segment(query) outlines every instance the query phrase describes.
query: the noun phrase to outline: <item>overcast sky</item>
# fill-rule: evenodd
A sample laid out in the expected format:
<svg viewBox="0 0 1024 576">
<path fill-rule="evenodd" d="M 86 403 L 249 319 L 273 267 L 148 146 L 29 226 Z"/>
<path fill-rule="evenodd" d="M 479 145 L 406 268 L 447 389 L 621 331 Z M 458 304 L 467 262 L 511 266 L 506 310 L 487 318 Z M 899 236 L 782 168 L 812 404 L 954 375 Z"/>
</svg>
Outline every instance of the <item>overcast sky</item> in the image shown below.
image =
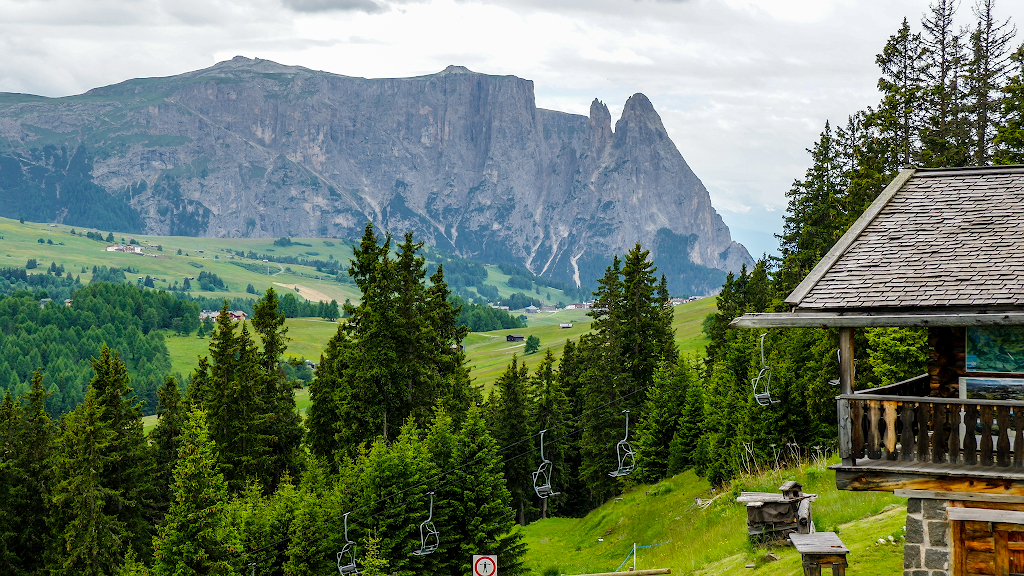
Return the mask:
<svg viewBox="0 0 1024 576">
<path fill-rule="evenodd" d="M 165 76 L 205 67 L 239 54 L 353 76 L 398 77 L 434 73 L 453 63 L 490 74 L 512 74 L 534 81 L 539 107 L 586 114 L 594 97 L 607 103 L 615 120 L 627 96 L 640 91 L 650 98 L 684 157 L 709 190 L 714 204 L 734 233 L 755 257 L 776 247 L 770 235 L 780 231 L 786 189 L 807 169 L 809 148 L 827 120 L 841 124 L 850 113 L 877 102 L 875 56 L 906 16 L 917 30 L 928 0 L 423 0 L 0 0 L 0 90 L 62 97 L 135 77 Z M 1024 1 L 998 0 L 999 16 L 1024 22 Z M 973 0 L 964 0 L 958 14 L 962 24 L 969 24 Z"/>
</svg>

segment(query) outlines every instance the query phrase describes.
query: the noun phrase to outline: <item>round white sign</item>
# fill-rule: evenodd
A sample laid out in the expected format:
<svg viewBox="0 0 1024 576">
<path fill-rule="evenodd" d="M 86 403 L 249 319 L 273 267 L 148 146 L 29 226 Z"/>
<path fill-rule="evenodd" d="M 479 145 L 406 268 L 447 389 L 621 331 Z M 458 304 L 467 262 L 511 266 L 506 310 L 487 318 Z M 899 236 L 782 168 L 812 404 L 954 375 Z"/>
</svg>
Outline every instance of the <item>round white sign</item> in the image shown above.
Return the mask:
<svg viewBox="0 0 1024 576">
<path fill-rule="evenodd" d="M 485 555 L 474 556 L 473 569 L 474 576 L 495 576 L 497 572 L 497 562 L 495 556 Z"/>
</svg>

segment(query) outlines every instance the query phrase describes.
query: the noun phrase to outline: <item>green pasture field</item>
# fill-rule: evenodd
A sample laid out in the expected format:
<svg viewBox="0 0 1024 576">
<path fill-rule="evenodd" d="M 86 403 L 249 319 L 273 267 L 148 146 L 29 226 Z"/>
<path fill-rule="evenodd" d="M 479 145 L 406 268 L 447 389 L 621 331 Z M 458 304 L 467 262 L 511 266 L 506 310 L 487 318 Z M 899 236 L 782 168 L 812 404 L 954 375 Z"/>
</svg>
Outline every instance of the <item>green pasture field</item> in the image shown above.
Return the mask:
<svg viewBox="0 0 1024 576">
<path fill-rule="evenodd" d="M 740 491 L 775 491 L 784 481 L 794 479 L 804 484 L 804 491 L 819 494 L 811 508 L 818 531 L 836 531 L 850 550 L 848 573 L 871 576 L 901 576 L 906 499 L 879 492 L 849 492 L 836 490 L 834 474 L 825 467 L 830 461 L 809 462 L 794 468 L 735 480 L 706 510 L 695 506 L 695 498 L 710 498 L 711 486 L 690 471 L 653 485 L 636 486 L 581 519 L 552 518 L 532 523 L 523 530 L 528 547 L 527 564 L 537 574 L 579 574 L 615 571 L 634 546 L 659 545 L 638 550 L 636 569 L 670 568 L 673 574 L 748 574 L 771 576 L 801 574 L 800 557 L 792 547 L 753 547 L 747 539 L 745 506 L 734 501 Z M 780 560 L 769 561 L 765 554 L 772 551 Z M 632 560 L 622 569 L 626 574 Z"/>
<path fill-rule="evenodd" d="M 591 320 L 584 310 L 562 310 L 562 311 L 529 315 L 528 328 L 471 333 L 465 341 L 466 353 L 475 383 L 488 389 L 512 361 L 512 355 L 516 355 L 533 371 L 540 362 L 548 348 L 558 359 L 567 339 L 578 340 L 579 336 L 589 331 Z M 716 299 L 710 297 L 674 307 L 673 327 L 676 332 L 676 341 L 681 354 L 692 356 L 702 355 L 708 341 L 702 330 L 702 324 L 705 317 L 715 311 Z M 541 339 L 540 352 L 524 356 L 525 342 L 507 342 L 506 337 L 511 334 L 534 335 Z M 563 329 L 558 326 L 563 323 L 571 323 L 573 328 Z"/>
<path fill-rule="evenodd" d="M 66 272 L 79 277 L 83 283 L 88 283 L 93 265 L 138 269 L 137 277 L 153 276 L 157 288 L 169 289 L 176 281 L 180 287 L 185 277 L 198 277 L 201 271 L 213 272 L 227 283 L 228 291 L 204 292 L 194 289 L 191 294 L 227 298 L 255 298 L 245 290 L 250 282 L 260 294 L 273 286 L 280 294 L 292 289 L 299 296 L 314 302 L 336 300 L 340 303 L 347 299 L 358 300 L 359 294 L 354 284 L 340 284 L 329 276 L 320 280 L 315 268 L 269 263 L 269 274 L 250 271 L 231 262 L 265 266 L 262 262 L 236 257 L 227 250 L 253 251 L 281 256 L 297 256 L 327 260 L 329 255 L 346 263 L 351 258 L 351 249 L 340 240 L 327 240 L 335 245 L 328 248 L 322 239 L 296 240 L 313 246 L 291 246 L 284 248 L 273 245 L 273 239 L 223 239 L 144 235 L 113 232 L 116 241 L 134 239 L 144 246 L 150 244 L 162 246 L 162 251 L 147 248 L 144 255 L 104 251 L 109 244 L 88 239 L 83 234 L 94 229 L 59 225 L 32 223 L 0 218 L 0 267 L 24 267 L 28 259 L 35 258 L 42 270 L 52 262 L 64 265 Z M 319 252 L 316 256 L 304 253 Z M 100 231 L 105 237 L 108 231 Z"/>
</svg>

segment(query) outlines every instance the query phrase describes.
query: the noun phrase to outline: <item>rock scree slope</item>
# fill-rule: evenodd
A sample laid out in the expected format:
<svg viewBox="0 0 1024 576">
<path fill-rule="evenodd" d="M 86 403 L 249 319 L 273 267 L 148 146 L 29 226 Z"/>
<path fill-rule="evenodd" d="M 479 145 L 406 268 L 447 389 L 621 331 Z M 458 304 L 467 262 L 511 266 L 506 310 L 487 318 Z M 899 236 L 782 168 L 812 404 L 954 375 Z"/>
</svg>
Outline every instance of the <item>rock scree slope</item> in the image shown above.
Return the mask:
<svg viewBox="0 0 1024 576">
<path fill-rule="evenodd" d="M 171 77 L 135 79 L 62 98 L 0 93 L 0 192 L 8 199 L 0 205 L 0 215 L 110 229 L 161 234 L 224 237 L 355 237 L 367 221 L 397 233 L 411 230 L 430 244 L 472 259 L 520 264 L 540 275 L 591 286 L 615 253 L 622 254 L 638 242 L 651 249 L 673 292 L 710 293 L 720 284 L 725 272 L 753 262 L 744 247 L 731 240 L 729 230 L 711 204 L 709 194 L 673 144 L 651 102 L 641 93 L 628 98 L 613 131 L 608 107 L 595 99 L 589 117 L 536 108 L 532 81 L 512 76 L 485 75 L 456 65 L 424 77 L 374 79 L 350 77 L 237 56 L 212 67 Z"/>
</svg>

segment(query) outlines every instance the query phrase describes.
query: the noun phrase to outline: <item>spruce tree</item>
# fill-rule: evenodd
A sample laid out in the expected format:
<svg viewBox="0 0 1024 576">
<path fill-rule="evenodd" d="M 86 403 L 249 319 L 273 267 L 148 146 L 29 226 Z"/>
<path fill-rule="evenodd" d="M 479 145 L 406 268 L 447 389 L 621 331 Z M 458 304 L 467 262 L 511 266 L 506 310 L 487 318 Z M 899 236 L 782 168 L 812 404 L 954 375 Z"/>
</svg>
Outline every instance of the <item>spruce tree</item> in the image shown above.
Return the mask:
<svg viewBox="0 0 1024 576">
<path fill-rule="evenodd" d="M 210 341 L 210 356 L 201 358 L 189 389 L 189 400 L 207 413 L 211 436 L 218 447 L 219 465 L 232 492 L 241 491 L 249 480 L 257 480 L 266 494 L 272 493 L 283 475 L 297 475 L 300 460 L 299 447 L 302 436 L 301 423 L 294 409 L 294 389 L 286 380 L 278 362 L 287 344 L 282 318 L 273 291 L 268 291 L 267 296 L 257 302 L 254 312 L 254 325 L 263 345 L 262 351 L 256 343 L 244 321 L 238 329 L 227 313 L 227 302 L 223 306 Z"/>
<path fill-rule="evenodd" d="M 433 523 L 444 536 L 440 541 L 437 551 L 431 555 L 429 566 L 430 573 L 441 575 L 462 573 L 465 562 L 458 536 L 458 525 L 461 520 L 463 489 L 461 477 L 457 477 L 451 472 L 463 464 L 458 458 L 458 451 L 461 438 L 453 426 L 453 419 L 439 406 L 435 411 L 434 419 L 424 438 L 423 447 L 428 456 L 427 469 L 426 488 L 434 493 L 435 501 Z"/>
<path fill-rule="evenodd" d="M 1010 70 L 1010 45 L 1016 31 L 1007 20 L 1000 22 L 994 14 L 994 0 L 977 0 L 972 9 L 976 22 L 970 36 L 971 57 L 966 66 L 966 86 L 972 135 L 973 161 L 974 165 L 986 165 L 992 162 L 995 132 L 1002 119 L 1002 90 Z"/>
<path fill-rule="evenodd" d="M 411 233 L 406 234 L 395 259 L 391 258 L 391 237 L 379 244 L 372 224 L 367 224 L 362 240 L 354 250 L 349 272 L 362 294 L 362 301 L 356 306 L 348 304 L 344 307 L 351 320 L 341 326 L 329 345 L 311 391 L 315 407 L 311 407 L 308 438 L 314 454 L 330 459 L 336 450 L 353 457 L 359 448 L 377 435 L 391 442 L 404 421 L 411 416 L 419 426 L 427 426 L 438 400 L 456 420 L 470 403 L 480 398 L 471 385 L 461 344 L 468 330 L 457 325 L 459 309 L 450 302 L 451 295 L 440 268 L 430 279 L 429 289 L 425 281 L 425 259 L 419 255 L 423 244 L 414 241 Z"/>
<path fill-rule="evenodd" d="M 108 450 L 112 458 L 103 471 L 103 482 L 113 495 L 107 502 L 107 513 L 119 520 L 127 531 L 132 548 L 141 559 L 149 556 L 149 544 L 153 535 L 153 525 L 157 512 L 155 506 L 156 487 L 152 484 L 154 468 L 153 454 L 143 430 L 142 407 L 129 384 L 128 370 L 120 355 L 103 345 L 99 357 L 93 359 L 92 364 L 95 375 L 89 386 L 94 391 L 103 411 L 101 416 L 113 434 Z"/>
<path fill-rule="evenodd" d="M 157 424 L 151 432 L 150 437 L 154 450 L 155 464 L 154 484 L 158 494 L 157 503 L 162 513 L 166 513 L 171 501 L 171 484 L 180 444 L 180 437 L 188 417 L 178 386 L 177 380 L 173 377 L 168 377 L 158 391 Z"/>
<path fill-rule="evenodd" d="M 882 74 L 877 87 L 883 96 L 878 108 L 870 112 L 869 119 L 886 141 L 900 167 L 910 165 L 919 159 L 919 134 L 923 126 L 924 77 L 926 69 L 924 61 L 925 51 L 920 34 L 911 31 L 908 21 L 905 17 L 898 32 L 889 38 L 882 52 L 875 57 Z"/>
<path fill-rule="evenodd" d="M 1011 55 L 1013 74 L 1003 89 L 1002 112 L 1005 123 L 997 128 L 997 134 L 994 141 L 997 148 L 994 159 L 996 164 L 1007 164 L 1024 163 L 1024 47 L 1020 47 Z"/>
<path fill-rule="evenodd" d="M 545 458 L 552 462 L 551 478 L 554 489 L 560 493 L 563 489 L 567 477 L 564 455 L 569 448 L 572 440 L 569 434 L 571 427 L 566 424 L 571 417 L 569 398 L 554 366 L 554 356 L 549 348 L 530 381 L 530 411 L 531 433 L 536 434 L 546 429 L 544 453 Z M 546 518 L 549 513 L 558 510 L 559 498 L 540 499 L 541 518 Z"/>
<path fill-rule="evenodd" d="M 267 473 L 270 481 L 269 490 L 275 489 L 280 478 L 286 475 L 295 478 L 300 474 L 303 432 L 302 420 L 296 408 L 295 397 L 296 381 L 288 380 L 281 366 L 281 359 L 287 349 L 287 329 L 284 325 L 286 317 L 281 313 L 275 291 L 271 287 L 262 298 L 258 299 L 253 309 L 252 324 L 260 339 L 262 350 L 259 354 L 260 376 L 263 388 L 259 393 L 268 413 L 268 417 L 263 435 L 270 439 L 271 462 Z"/>
<path fill-rule="evenodd" d="M 46 524 L 48 507 L 46 502 L 51 496 L 52 470 L 50 464 L 57 430 L 46 408 L 46 402 L 50 395 L 44 386 L 42 373 L 37 369 L 32 376 L 30 389 L 22 399 L 21 424 L 16 443 L 17 449 L 14 468 L 18 476 L 14 480 L 15 486 L 19 487 L 19 498 L 9 503 L 18 507 L 17 542 L 23 573 L 28 574 L 35 573 L 43 566 L 43 558 L 50 532 Z"/>
<path fill-rule="evenodd" d="M 460 466 L 454 473 L 456 484 L 462 491 L 461 498 L 457 499 L 458 513 L 454 516 L 460 520 L 457 533 L 450 537 L 460 545 L 463 563 L 460 570 L 444 574 L 470 573 L 471 568 L 469 564 L 473 554 L 498 554 L 501 564 L 501 573 L 510 576 L 516 576 L 527 572 L 523 562 L 526 548 L 515 520 L 516 513 L 512 505 L 512 497 L 507 489 L 497 449 L 497 443 L 488 432 L 481 411 L 472 406 L 467 413 L 459 433 L 459 443 L 455 457 Z"/>
<path fill-rule="evenodd" d="M 956 0 L 936 0 L 931 4 L 922 24 L 924 31 L 923 40 L 926 51 L 926 81 L 925 100 L 928 112 L 922 137 L 922 161 L 930 167 L 963 166 L 970 162 L 970 126 L 968 117 L 965 80 L 965 66 L 967 62 L 963 33 L 955 28 L 954 18 L 957 7 Z"/>
<path fill-rule="evenodd" d="M 153 543 L 155 560 L 153 572 L 155 576 L 216 575 L 236 575 L 232 560 L 241 550 L 237 540 L 227 524 L 226 507 L 228 500 L 227 485 L 218 467 L 215 445 L 210 436 L 204 411 L 196 409 L 191 412 L 183 432 L 177 462 L 174 470 L 173 497 L 169 512 Z"/>
<path fill-rule="evenodd" d="M 114 467 L 116 433 L 105 416 L 106 408 L 100 399 L 101 393 L 97 388 L 90 386 L 82 403 L 62 420 L 60 434 L 55 445 L 53 462 L 54 484 L 50 522 L 56 531 L 47 552 L 47 567 L 50 574 L 64 575 L 105 576 L 113 573 L 124 557 L 129 534 L 124 522 L 110 512 L 110 504 L 120 498 L 117 492 L 107 484 L 106 471 Z"/>
<path fill-rule="evenodd" d="M 19 508 L 22 498 L 16 461 L 21 446 L 18 440 L 22 420 L 21 407 L 14 402 L 9 389 L 0 403 L 0 569 L 7 574 L 18 574 L 22 572 L 17 529 L 21 521 L 21 512 Z"/>
<path fill-rule="evenodd" d="M 688 359 L 682 358 L 675 363 L 662 365 L 656 373 L 654 384 L 649 393 L 642 417 L 636 422 L 635 439 L 635 448 L 637 452 L 637 467 L 635 474 L 638 482 L 653 483 L 667 476 L 671 442 L 678 432 L 679 415 L 683 413 L 689 388 L 697 385 L 697 376 Z"/>
<path fill-rule="evenodd" d="M 351 392 L 351 388 L 343 385 L 346 377 L 348 354 L 351 346 L 347 334 L 340 328 L 328 342 L 325 350 L 321 356 L 314 378 L 309 384 L 310 404 L 307 414 L 305 443 L 311 454 L 327 463 L 332 470 L 336 469 L 339 450 L 337 438 L 339 434 L 346 438 L 355 438 L 359 430 L 366 426 L 364 414 L 353 410 L 342 411 L 342 407 L 351 406 L 351 399 L 347 397 Z"/>
<path fill-rule="evenodd" d="M 511 446 L 517 444 L 532 434 L 528 414 L 528 382 L 529 378 L 527 365 L 519 363 L 517 358 L 514 354 L 512 361 L 495 383 L 496 394 L 493 407 L 493 420 L 490 424 L 491 434 L 500 446 Z M 530 456 L 506 460 L 503 470 L 511 497 L 511 501 L 518 523 L 526 526 L 530 505 L 534 497 L 531 474 L 535 466 L 534 458 L 531 451 Z"/>
<path fill-rule="evenodd" d="M 431 561 L 430 556 L 412 555 L 413 551 L 420 549 L 421 543 L 419 524 L 428 518 L 430 488 L 424 484 L 429 472 L 419 432 L 412 420 L 408 420 L 390 445 L 379 437 L 356 465 L 361 469 L 358 486 L 359 506 L 371 518 L 372 525 L 364 524 L 364 528 L 375 529 L 381 538 L 381 557 L 389 561 L 393 575 L 410 576 L 426 573 Z M 440 512 L 438 506 L 442 503 L 435 499 L 435 513 Z M 442 534 L 440 539 L 448 539 L 450 535 Z M 354 520 L 350 516 L 350 529 Z"/>
<path fill-rule="evenodd" d="M 563 419 L 564 433 L 553 440 L 563 459 L 558 488 L 562 493 L 555 505 L 559 515 L 581 516 L 589 509 L 588 502 L 589 498 L 580 474 L 582 462 L 580 447 L 580 429 L 584 403 L 581 377 L 584 367 L 579 357 L 577 344 L 568 339 L 563 348 L 557 372 L 558 385 L 565 393 L 567 401 L 567 413 Z"/>
</svg>

